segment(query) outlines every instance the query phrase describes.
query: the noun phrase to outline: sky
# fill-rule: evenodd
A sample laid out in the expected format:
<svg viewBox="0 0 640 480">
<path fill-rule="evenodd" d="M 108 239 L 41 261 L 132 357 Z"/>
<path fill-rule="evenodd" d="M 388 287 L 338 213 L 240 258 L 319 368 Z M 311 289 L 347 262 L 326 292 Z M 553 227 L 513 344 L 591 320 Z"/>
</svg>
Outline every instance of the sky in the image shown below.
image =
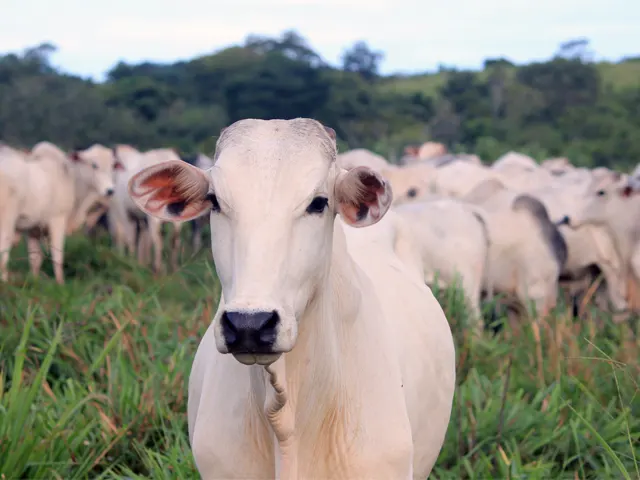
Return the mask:
<svg viewBox="0 0 640 480">
<path fill-rule="evenodd" d="M 481 68 L 484 58 L 505 57 L 517 63 L 550 58 L 562 42 L 579 37 L 587 37 L 596 59 L 618 60 L 622 56 L 640 55 L 640 0 L 248 0 L 0 0 L 0 53 L 17 52 L 45 41 L 58 46 L 51 62 L 65 71 L 100 80 L 109 69 L 121 60 L 131 63 L 145 61 L 170 62 L 210 53 L 230 45 L 242 43 L 249 33 L 277 36 L 286 29 L 296 29 L 328 63 L 338 65 L 344 49 L 359 40 L 364 40 L 374 49 L 384 51 L 385 57 L 381 64 L 381 73 L 412 73 L 438 70 L 440 64 L 462 68 Z"/>
</svg>

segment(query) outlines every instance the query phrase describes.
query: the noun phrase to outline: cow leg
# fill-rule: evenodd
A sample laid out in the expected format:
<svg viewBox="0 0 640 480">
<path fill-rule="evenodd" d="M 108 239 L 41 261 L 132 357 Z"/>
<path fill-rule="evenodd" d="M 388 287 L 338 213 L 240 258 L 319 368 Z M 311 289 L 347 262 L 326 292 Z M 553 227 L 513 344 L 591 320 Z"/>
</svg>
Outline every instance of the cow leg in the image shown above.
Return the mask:
<svg viewBox="0 0 640 480">
<path fill-rule="evenodd" d="M 156 218 L 149 217 L 148 222 L 148 231 L 151 243 L 152 243 L 154 251 L 154 255 L 153 268 L 156 274 L 162 272 L 162 252 L 163 248 L 162 229 L 162 223 Z"/>
<path fill-rule="evenodd" d="M 468 272 L 466 276 L 461 278 L 462 286 L 466 304 L 469 312 L 469 319 L 472 326 L 476 333 L 482 333 L 483 327 L 483 320 L 480 305 L 481 286 L 479 282 L 476 284 L 471 277 L 473 272 Z"/>
<path fill-rule="evenodd" d="M 67 222 L 65 216 L 59 216 L 52 219 L 48 222 L 51 255 L 53 264 L 55 279 L 58 284 L 64 284 L 63 264 L 64 256 L 64 248 L 66 224 Z"/>
<path fill-rule="evenodd" d="M 619 311 L 623 311 L 628 308 L 627 297 L 627 284 L 624 280 L 624 273 L 618 270 L 603 262 L 599 266 L 602 274 L 606 283 L 606 289 L 608 298 L 614 310 Z"/>
<path fill-rule="evenodd" d="M 171 265 L 172 271 L 178 271 L 178 259 L 180 250 L 181 242 L 181 225 L 176 223 L 172 225 L 173 229 L 171 241 L 172 248 L 171 255 Z"/>
<path fill-rule="evenodd" d="M 194 252 L 198 252 L 202 247 L 202 223 L 198 217 L 190 222 L 192 229 L 192 248 Z"/>
<path fill-rule="evenodd" d="M 39 274 L 43 259 L 43 254 L 42 247 L 40 241 L 40 237 L 30 233 L 27 237 L 27 247 L 30 267 L 32 275 L 36 278 Z"/>
<path fill-rule="evenodd" d="M 137 251 L 137 258 L 139 263 L 146 266 L 148 264 L 151 253 L 150 254 L 151 245 L 150 234 L 148 226 L 143 225 L 141 222 L 137 222 L 136 225 Z"/>
<path fill-rule="evenodd" d="M 2 205 L 2 210 L 0 210 L 0 279 L 5 282 L 8 281 L 8 263 L 11 250 L 16 232 L 15 229 L 15 225 L 17 220 L 18 212 L 17 202 L 11 197 L 7 203 L 8 204 Z"/>
</svg>

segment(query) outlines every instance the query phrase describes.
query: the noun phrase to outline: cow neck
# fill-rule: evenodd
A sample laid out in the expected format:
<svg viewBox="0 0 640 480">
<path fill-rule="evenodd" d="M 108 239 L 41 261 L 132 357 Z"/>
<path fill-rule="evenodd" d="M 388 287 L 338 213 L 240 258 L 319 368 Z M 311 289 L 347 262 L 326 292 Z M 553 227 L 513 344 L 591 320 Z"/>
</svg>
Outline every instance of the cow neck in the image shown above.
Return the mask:
<svg viewBox="0 0 640 480">
<path fill-rule="evenodd" d="M 340 470 L 348 448 L 350 408 L 350 383 L 345 377 L 341 365 L 349 351 L 348 346 L 353 343 L 349 333 L 351 327 L 358 315 L 361 295 L 353 261 L 347 250 L 346 240 L 341 226 L 336 222 L 331 260 L 319 289 L 300 320 L 299 335 L 295 348 L 273 364 L 265 368 L 265 379 L 267 384 L 264 411 L 275 437 L 276 473 L 280 480 L 296 480 L 299 475 L 298 465 L 303 465 L 304 471 L 313 471 L 315 462 L 333 465 Z M 301 445 L 306 447 L 305 451 L 298 450 Z"/>
<path fill-rule="evenodd" d="M 73 199 L 73 205 L 68 217 L 68 221 L 71 225 L 76 218 L 81 206 L 81 199 L 90 191 L 88 186 L 89 182 L 86 169 L 83 173 L 83 167 L 78 164 L 71 164 L 69 171 L 69 176 L 72 180 L 73 186 L 73 191 L 72 195 Z"/>
</svg>

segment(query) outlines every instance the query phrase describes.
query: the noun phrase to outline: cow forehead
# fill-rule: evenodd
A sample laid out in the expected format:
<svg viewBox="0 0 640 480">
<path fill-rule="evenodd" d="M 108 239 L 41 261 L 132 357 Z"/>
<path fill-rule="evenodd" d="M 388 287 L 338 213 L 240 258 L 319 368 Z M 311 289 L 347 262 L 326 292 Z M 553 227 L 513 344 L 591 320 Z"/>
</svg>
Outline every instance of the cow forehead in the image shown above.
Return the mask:
<svg viewBox="0 0 640 480">
<path fill-rule="evenodd" d="M 308 149 L 277 148 L 260 152 L 237 149 L 226 151 L 219 156 L 213 168 L 209 171 L 215 191 L 226 200 L 238 205 L 247 201 L 254 204 L 260 203 L 265 207 L 276 202 L 294 203 L 303 200 L 309 196 L 318 193 L 328 194 L 327 188 L 331 170 L 336 165 L 319 152 Z"/>
<path fill-rule="evenodd" d="M 115 161 L 115 157 L 113 151 L 109 148 L 102 146 L 95 145 L 88 149 L 81 152 L 81 156 L 85 159 L 96 163 L 100 167 L 106 169 L 112 168 Z"/>
</svg>

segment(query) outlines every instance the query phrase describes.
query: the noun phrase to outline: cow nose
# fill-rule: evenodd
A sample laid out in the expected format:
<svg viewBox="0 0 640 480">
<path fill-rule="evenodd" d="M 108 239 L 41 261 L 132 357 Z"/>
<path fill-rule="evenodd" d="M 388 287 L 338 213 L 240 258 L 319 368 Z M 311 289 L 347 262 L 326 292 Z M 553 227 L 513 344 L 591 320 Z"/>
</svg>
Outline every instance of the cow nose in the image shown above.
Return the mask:
<svg viewBox="0 0 640 480">
<path fill-rule="evenodd" d="M 112 188 L 110 188 L 106 190 L 105 194 L 109 197 L 113 195 L 114 191 L 114 189 Z"/>
<path fill-rule="evenodd" d="M 272 349 L 277 336 L 277 327 L 279 320 L 279 316 L 276 311 L 264 312 L 241 312 L 227 311 L 223 313 L 221 320 L 222 331 L 229 353 L 272 353 Z"/>
</svg>

